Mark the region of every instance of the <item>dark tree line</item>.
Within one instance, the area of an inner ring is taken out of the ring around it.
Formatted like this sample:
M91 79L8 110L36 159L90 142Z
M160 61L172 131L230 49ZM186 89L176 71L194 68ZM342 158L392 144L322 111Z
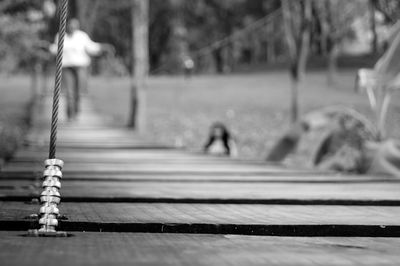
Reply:
M267 24L251 31L246 35L234 39L205 53L197 54L196 52L234 33L282 7L284 1L278 0L150 0L149 17L149 49L150 71L154 73L175 73L181 70L181 58L187 55L194 57L198 70L205 72L228 72L233 70L239 65L274 62L280 58L291 58L293 49L281 49L286 45L288 37L282 20ZM117 57L102 64L101 59L97 68L99 72L110 67L120 74L127 74L133 66L131 44L131 0L118 0L114 1L104 0L70 0L70 15L79 18L82 28L96 40L113 44L117 52ZM335 58L334 45L341 39L349 23L343 12L359 0L348 1L328 0L315 1L311 0L311 29L309 45L311 49L310 53L330 54L331 58ZM3 15L0 21L0 35L3 40L12 39L7 35L12 27L23 44L25 40L35 40L35 35L52 42L57 27L55 21L47 20L46 34L43 33L43 25L28 22L29 12L42 10L43 0L2 0L0 4L0 11ZM387 21L392 23L398 19L400 8L400 2L396 0L369 0L373 6L384 14ZM289 1L292 8L290 9L292 20L302 12L295 5L308 2L300 1ZM25 59L20 57L12 65L8 63L8 69L23 67ZM12 47L16 55L22 55L17 46ZM31 29L34 25L42 29ZM30 34L21 33L29 30Z
M181 63L180 58L209 45L218 40L230 35L235 31L279 8L280 0L183 0L151 0L149 13L149 44L150 66L151 71L176 73L180 69ZM130 0L109 1L105 0L91 0L83 1L71 0L71 15L77 17L81 20L84 29L97 40L111 43L115 46L122 65L130 69L133 63L129 60L131 54L130 25ZM240 40L214 50L207 54L196 58L199 68L206 71L211 68L218 72L222 72L234 67L235 62L253 62L259 60L263 55L266 60L266 55L259 53L254 53L252 48L262 46L266 41L267 37L259 32L250 37L257 40Z
M370 1L375 7L378 10L384 14L386 19L387 20L393 23L400 19L400 1L396 0L370 0Z

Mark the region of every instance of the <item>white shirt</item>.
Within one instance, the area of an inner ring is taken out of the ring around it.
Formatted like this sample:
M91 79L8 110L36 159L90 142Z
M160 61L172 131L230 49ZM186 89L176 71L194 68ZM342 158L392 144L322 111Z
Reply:
M91 61L90 56L99 54L101 51L101 45L91 40L89 36L85 32L77 30L74 33L65 35L64 43L63 60L63 67L86 67L90 65ZM58 36L57 36L54 44L50 48L51 52L55 54L57 51Z

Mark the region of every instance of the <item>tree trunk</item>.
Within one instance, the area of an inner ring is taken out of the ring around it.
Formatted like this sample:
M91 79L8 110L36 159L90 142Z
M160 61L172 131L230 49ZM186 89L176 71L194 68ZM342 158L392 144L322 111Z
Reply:
M299 80L302 79L305 73L309 51L310 45L311 31L312 9L312 1L310 0L304 0L304 6L302 12L303 19L302 17L302 19L303 23L301 31L300 42L299 46L300 45L297 63L297 69L298 73L297 73Z
M274 24L274 20L273 20L267 24L267 26L266 24L268 37L266 45L267 51L267 62L270 63L275 63L276 61L275 41L275 36L274 30L275 25Z
M170 22L171 34L169 46L171 50L171 56L176 59L173 60L171 66L168 66L172 69L176 69L181 73L185 72L184 62L185 58L190 57L189 46L187 40L187 31L184 19L184 11L182 7L183 5L183 0L170 0L170 4L172 11L172 17L170 18Z
M374 0L370 0L369 3L370 21L370 28L372 35L373 36L371 46L373 55L374 54L378 52L378 37L376 28L375 11L375 7L373 1Z
M335 31L335 27L338 23L336 19L338 15L337 16L338 11L336 5L334 10L331 0L326 0L324 6L323 11L325 15L321 21L323 21L323 28L325 28L326 34L327 50L328 54L327 61L327 85L330 87L334 86L335 84L337 69L337 58L339 54L339 40L337 34L338 33L337 28Z
M318 16L321 29L321 38L320 43L321 49L321 53L323 56L327 56L329 52L329 48L330 44L329 42L330 38L331 31L330 33L331 12L331 0L324 0L323 4L323 8L318 12L317 13Z
M76 14L74 14L74 18L75 17L79 20L81 29L86 32L87 32L86 13L87 8L90 1L91 0L79 1L81 0L76 0Z
M297 56L297 51L296 38L294 34L295 34L292 27L292 21L290 5L291 0L281 0L282 2L283 22L284 29L287 47L289 53L289 57L292 63L296 60Z
M231 42L231 43L228 44L226 48L226 56L227 54L226 63L227 67L229 71L229 72L233 72L235 68L235 64L234 49L235 49L234 46L235 44Z
M291 67L290 71L292 84L291 93L291 122L297 122L299 112L298 95L298 89L305 72L308 57L310 42L310 37L312 13L312 4L311 0L304 0L302 5L298 1L282 0L283 21L288 50L289 52L289 57L291 61ZM293 19L293 16L299 15L292 11L290 5L292 4L300 4L302 10L300 16L301 25L300 29L296 31Z
M131 78L132 85L131 92L131 111L128 122L129 127L137 129L141 132L144 132L146 127L145 114L145 104L146 100L145 89L145 84L147 79L149 66L148 60L149 56L148 47L148 24L149 0L132 0L132 45L133 43L132 51L132 55L133 64Z
M338 59L339 50L337 45L338 44L332 43L329 51L328 58L328 64L327 83L329 87L334 86L336 82L337 70L337 57Z
M377 117L378 121L377 126L378 124L378 138L379 140L383 140L386 138L385 125L386 120L390 102L392 94L389 90L385 90L381 92L381 97L379 105L377 112Z
M292 75L291 78L291 121L293 124L297 122L299 115L299 102L298 98L299 92L299 87L300 83L298 77Z
M100 5L101 0L76 0L76 6L75 8L76 10L74 15L80 22L82 30L86 32L90 35L93 31L98 9Z
M218 48L213 51L213 55L215 62L215 68L217 73L219 74L223 74L224 72L224 59L222 53L222 48Z
M43 70L42 66L40 62L34 62L33 64L33 68L31 74L31 87L32 99L36 99L41 93L44 85L43 83L44 83L42 79L43 73L42 75Z

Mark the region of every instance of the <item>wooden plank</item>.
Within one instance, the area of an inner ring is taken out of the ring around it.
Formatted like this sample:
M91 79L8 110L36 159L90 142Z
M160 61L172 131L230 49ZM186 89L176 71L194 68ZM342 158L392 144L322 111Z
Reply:
M277 182L304 183L338 183L379 183L384 182L395 183L399 183L400 179L387 176L388 177L349 175L322 174L315 172L279 172L265 173L261 175L241 173L185 173L161 172L157 173L151 172L131 172L127 173L121 172L89 172L85 173L75 172L64 173L64 180L95 181L105 181L109 180L116 181L145 182L155 181L156 182L164 182L168 181L177 182L268 182L266 183ZM43 168L42 170L30 171L0 172L0 180L41 180Z
M60 229L69 231L132 232L143 232L225 234L300 236L354 236L395 237L400 236L400 207L342 206L312 206L228 204L185 204L143 203L64 203L60 207L61 211L69 219L60 221ZM38 211L37 205L14 202L0 202L0 230L25 230L35 225L32 221L26 220L26 216Z
M328 181L344 180L345 178L341 177L337 178L332 175L327 174L326 176L319 174L307 172L302 173L298 173L298 178L296 175L297 171L293 170L288 170L264 171L260 172L256 171L234 171L230 170L224 171L208 171L205 169L200 171L186 170L185 169L169 171L165 168L163 169L126 170L112 171L116 169L101 169L90 171L84 171L64 170L63 175L67 178L81 180L99 180L103 179L122 180L141 180L151 178L157 180L164 179L185 181L187 177L192 180L239 180L248 179L248 181L270 181L275 182L282 177L282 180L290 180L304 182L313 182L313 176L316 176L315 181L321 181L324 177ZM0 172L0 179L25 179L34 180L41 178L43 170L40 166L35 167L37 168L24 171L4 171ZM350 177L348 182L358 182L354 180L363 180L363 178ZM377 181L377 177L365 180ZM387 180L393 180L389 178Z
M77 129L68 125L64 125L64 129L59 132L60 136L70 137L71 135L75 135L76 137L80 137L84 138L92 136L97 137L107 137L107 136L111 138L116 137L124 137L129 139L140 140L145 140L145 137L138 135L136 131L123 127L116 127L104 126L101 130L88 128L84 130ZM36 135L49 135L49 130L37 127L33 127L30 131L29 135L36 137Z
M59 121L60 129L65 128L77 128L77 129L82 127L86 128L91 127L97 127L112 126L112 121L98 116L94 114L82 114L77 120L72 123L68 122L66 115L61 112L59 117ZM46 128L50 128L50 123L51 119L50 115L45 117L38 114L32 118L32 120L34 127L32 128L37 128L41 129ZM51 113L50 109L48 112Z
M79 163L69 164L66 160L66 164L63 170L64 174L67 175L72 172L78 172L83 174L96 172L121 173L131 173L136 172L141 173L145 172L150 173L183 173L222 174L257 174L290 173L296 173L301 172L301 170L284 168L280 166L272 165L262 165L236 164L232 163L201 165L195 163L177 164L154 163L133 165L129 163L122 163L118 164L108 163ZM40 163L21 163L11 164L6 164L2 171L3 173L12 172L22 172L41 171L43 167ZM310 172L310 170L306 170L306 172Z
M178 149L169 149L153 147L152 149L142 149L138 148L129 150L127 149L104 149L90 150L67 148L61 148L57 149L57 153L59 157L65 160L76 158L78 154L81 159L92 158L101 158L105 159L116 158L123 158L142 159L165 158L193 158L210 158L202 154L197 154ZM48 156L48 146L44 146L41 148L37 148L33 149L28 147L22 150L17 151L13 158L35 158L39 160Z
M80 181L74 181L63 179L61 192L64 202L152 202L222 203L281 204L359 205L379 205L400 206L400 183L287 183L275 183L219 182L150 182ZM0 199L20 199L26 201L33 196L38 196L42 190L40 181L35 182L15 181L0 181Z
M21 237L25 232L0 232L0 260L4 266L9 265L30 266L45 265L50 261L55 263L59 266L70 265L171 265L175 266L184 265L297 265L349 265L398 265L400 242L399 238L322 238L318 237L310 238L251 236L177 234L107 233L74 233L72 237L66 239L60 238L35 238Z
M223 163L236 163L254 165L274 165L261 160L249 160L232 158L215 156L206 156L203 154L198 154L186 152L166 152L170 150L164 152L160 150L156 151L152 150L141 150L141 152L121 150L116 152L112 152L107 150L100 152L99 151L95 152L68 151L60 151L59 156L70 163L82 162L91 163L123 162L136 163L143 163L148 164L152 162L160 162L158 161L183 163L190 162ZM34 152L20 152L15 155L12 160L12 163L31 162L41 162L46 156L46 151Z
M60 152L60 159L62 155L63 160L69 163L131 163L150 164L156 162L175 163L184 164L189 162L194 163L218 164L223 163L254 165L275 165L259 160L247 160L213 156L207 156L188 153L174 153L150 151L146 153L126 152L122 151L120 152L75 152L71 151L67 152ZM33 163L42 162L46 155L44 151L28 154L20 153L13 157L12 161L9 163Z
M301 173L297 174L293 173L277 173L269 175L260 175L230 174L226 175L222 174L174 174L162 173L158 174L134 173L88 173L84 174L80 173L70 173L64 176L63 181L98 181L127 182L179 182L183 183L194 182L220 182L233 183L237 182L244 183L295 183L329 183L358 184L367 183L378 184L382 183L387 184L396 184L400 183L400 179L389 177L363 176L355 175L323 175L316 173ZM37 181L42 179L42 171L38 172L28 172L20 173L16 172L4 173L0 172L0 181L19 180Z
M197 160L188 161L184 164L180 164L183 159L174 163L170 161L166 163L162 160L154 162L150 160L144 161L133 165L131 162L125 162L119 161L117 166L112 160L104 162L88 162L83 159L72 162L64 159L63 161L66 163L65 168L67 170L72 170L66 168L73 168L78 171L80 170L85 171L88 169L116 169L116 171L121 170L137 170L167 167L173 169L179 168L180 169L195 169L197 168L204 169L204 163L195 161ZM279 165L254 163L238 163L234 160L230 161L221 161L217 164L208 163L207 170L210 171L221 169L231 169L235 171L247 170L250 171L263 171L290 170ZM30 170L37 166L40 161L26 162L9 162L3 169L3 171L13 171L14 169L18 171Z
M122 132L119 134L110 132L108 136L107 131L103 133L93 133L88 130L82 131L78 130L74 130L69 132L71 133L65 132L64 134L60 134L58 141L61 143L66 143L71 142L73 143L78 142L87 143L106 141L108 142L140 144L141 143L150 143L157 146L157 143L143 140L134 137ZM32 135L28 136L27 140L33 142L48 142L49 138L49 134L45 134L37 136L36 133ZM97 132L101 132L99 129Z
M84 131L79 128L63 127L58 133L58 142L62 144L66 144L70 143L74 144L79 143L86 144L91 143L100 144L105 142L110 143L135 144L142 145L146 144L149 145L160 146L160 143L156 143L155 141L147 139L137 135L134 131L130 131L126 129L118 128L110 128L112 127L98 129L100 128L91 129L87 128ZM37 143L44 144L49 142L50 134L49 130L43 130L43 128L32 128L26 137L26 141L32 144Z
M187 156L183 156L172 158L166 158L158 157L150 159L137 159L126 157L119 158L117 157L104 158L104 156L97 158L95 156L88 158L82 158L78 153L73 157L67 158L63 157L63 161L69 164L82 163L115 164L142 164L146 165L158 163L165 164L197 164L201 165L220 164L234 164L255 165L259 165L262 163L240 160L220 159L216 158L216 159L208 157L199 157L199 158ZM45 156L40 158L13 158L12 164L30 163L35 164L39 163L43 163Z
M140 203L64 203L60 204L60 209L71 221L105 223L159 223L198 223L221 224L239 224L294 225L300 225L304 224L313 225L329 224L370 225L394 226L400 224L400 207L346 206L318 206L264 205L238 204L190 204ZM20 202L0 202L0 220L22 220L25 216L37 211L38 205L28 204Z
M172 147L166 146L156 146L152 143L142 143L144 142L136 143L130 142L112 141L102 142L98 141L96 142L58 142L56 146L60 148L71 149L155 149L153 148L159 149L163 148L165 149L169 149ZM44 149L48 148L47 142L39 142L35 143L30 143L29 145L36 148L44 148Z

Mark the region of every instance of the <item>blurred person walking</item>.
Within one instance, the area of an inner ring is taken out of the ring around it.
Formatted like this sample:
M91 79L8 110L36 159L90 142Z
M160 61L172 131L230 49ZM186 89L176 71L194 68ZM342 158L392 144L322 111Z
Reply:
M69 120L72 120L77 117L80 109L80 93L87 87L87 71L91 61L91 56L101 55L104 52L109 52L113 51L113 47L108 44L102 44L92 41L88 34L80 30L80 25L77 19L74 18L69 20L66 31L66 35L64 41L63 64L63 89L65 90L67 101L67 115ZM50 51L55 55L57 51L58 36L56 36L55 43L50 46Z

